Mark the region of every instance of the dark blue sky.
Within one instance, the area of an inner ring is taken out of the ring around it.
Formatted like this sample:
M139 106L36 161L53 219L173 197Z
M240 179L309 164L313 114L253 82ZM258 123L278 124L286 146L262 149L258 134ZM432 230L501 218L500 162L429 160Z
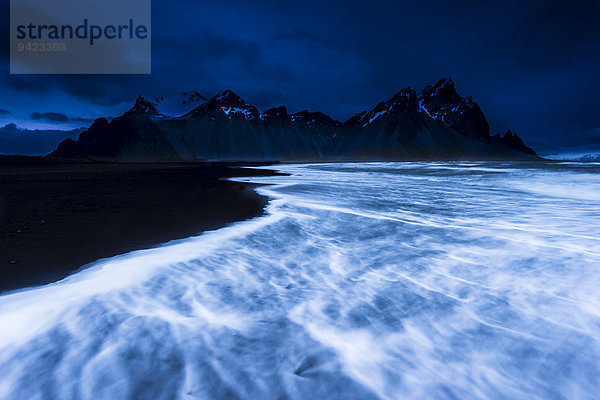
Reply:
M375 1L368 2L327 0L294 2L274 1L153 1L152 40L152 76L8 76L8 2L2 0L3 36L0 110L7 110L3 122L11 117L19 124L40 128L42 121L49 126L62 126L63 122L46 119L28 120L30 114L60 113L66 115L71 125L101 116L118 114L127 108L139 93L158 94L167 91L196 89L208 97L228 87L261 109L284 104L294 111L304 109L319 110L343 120L390 97L401 88L409 86L419 90L443 76L452 76L460 93L473 96L487 115L493 132L515 131L537 150L553 152L554 148L569 149L578 147L600 150L600 111L598 105L600 87L600 1Z

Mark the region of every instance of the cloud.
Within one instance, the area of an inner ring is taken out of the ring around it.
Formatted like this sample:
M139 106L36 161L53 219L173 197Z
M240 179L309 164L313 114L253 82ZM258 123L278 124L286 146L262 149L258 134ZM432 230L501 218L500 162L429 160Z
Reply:
M91 123L92 121L91 119L83 118L75 117L77 118L71 118L71 121L74 122Z
M9 110L1 109L0 110L0 116L7 115L12 115L10 111Z
M52 112L46 112L42 113L38 112L29 113L32 120L42 120L50 122L75 122L88 123L92 121L86 118L74 117L76 118L71 118L66 115L62 113Z
M53 112L47 112L43 113L37 112L32 112L34 113L30 113L30 118L33 120L43 120L51 122L69 122L70 119L65 114Z
M48 154L56 148L60 142L68 138L76 140L82 130L81 128L70 130L32 130L20 128L14 123L10 123L0 128L0 154L9 155L29 155L31 156Z

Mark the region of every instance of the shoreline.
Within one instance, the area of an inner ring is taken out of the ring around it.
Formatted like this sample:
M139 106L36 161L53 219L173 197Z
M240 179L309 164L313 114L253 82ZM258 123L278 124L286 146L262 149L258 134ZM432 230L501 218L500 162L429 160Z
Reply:
M69 276L94 261L137 250L152 248L171 241L198 235L203 232L218 229L233 223L261 216L269 199L253 191L257 185L226 180L231 177L275 175L274 170L241 168L268 164L203 162L179 163L109 163L69 162L31 158L1 157L0 162L0 294L29 287L52 283Z

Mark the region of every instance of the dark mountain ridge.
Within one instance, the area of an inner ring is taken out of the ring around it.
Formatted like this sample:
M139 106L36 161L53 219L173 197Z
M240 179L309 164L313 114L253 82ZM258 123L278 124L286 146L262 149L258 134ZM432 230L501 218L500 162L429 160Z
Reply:
M454 83L449 77L423 89L420 96L411 88L402 89L390 99L376 105L373 109L357 114L343 123L319 112L302 111L290 114L284 105L261 112L230 90L220 93L182 115L167 116L159 111L159 105L140 95L130 110L109 122L103 118L96 120L88 130L82 133L77 141L66 139L49 157L85 159L148 161L213 159L218 160L296 161L391 160L512 159L518 160L537 159L535 152L524 144L520 137L509 131L504 135L491 135L485 115L471 97L462 97L456 92Z

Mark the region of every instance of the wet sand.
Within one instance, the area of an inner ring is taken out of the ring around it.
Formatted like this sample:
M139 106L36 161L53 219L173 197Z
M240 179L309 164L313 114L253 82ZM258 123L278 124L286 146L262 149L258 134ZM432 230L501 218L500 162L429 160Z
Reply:
M267 199L253 192L252 185L222 180L227 177L272 174L270 171L241 169L240 164L216 163L163 163L159 164L109 163L69 163L30 158L1 157L0 162L0 292L58 281L89 262L135 250L149 248L171 240L192 236L207 230L218 229L230 223L262 215Z

